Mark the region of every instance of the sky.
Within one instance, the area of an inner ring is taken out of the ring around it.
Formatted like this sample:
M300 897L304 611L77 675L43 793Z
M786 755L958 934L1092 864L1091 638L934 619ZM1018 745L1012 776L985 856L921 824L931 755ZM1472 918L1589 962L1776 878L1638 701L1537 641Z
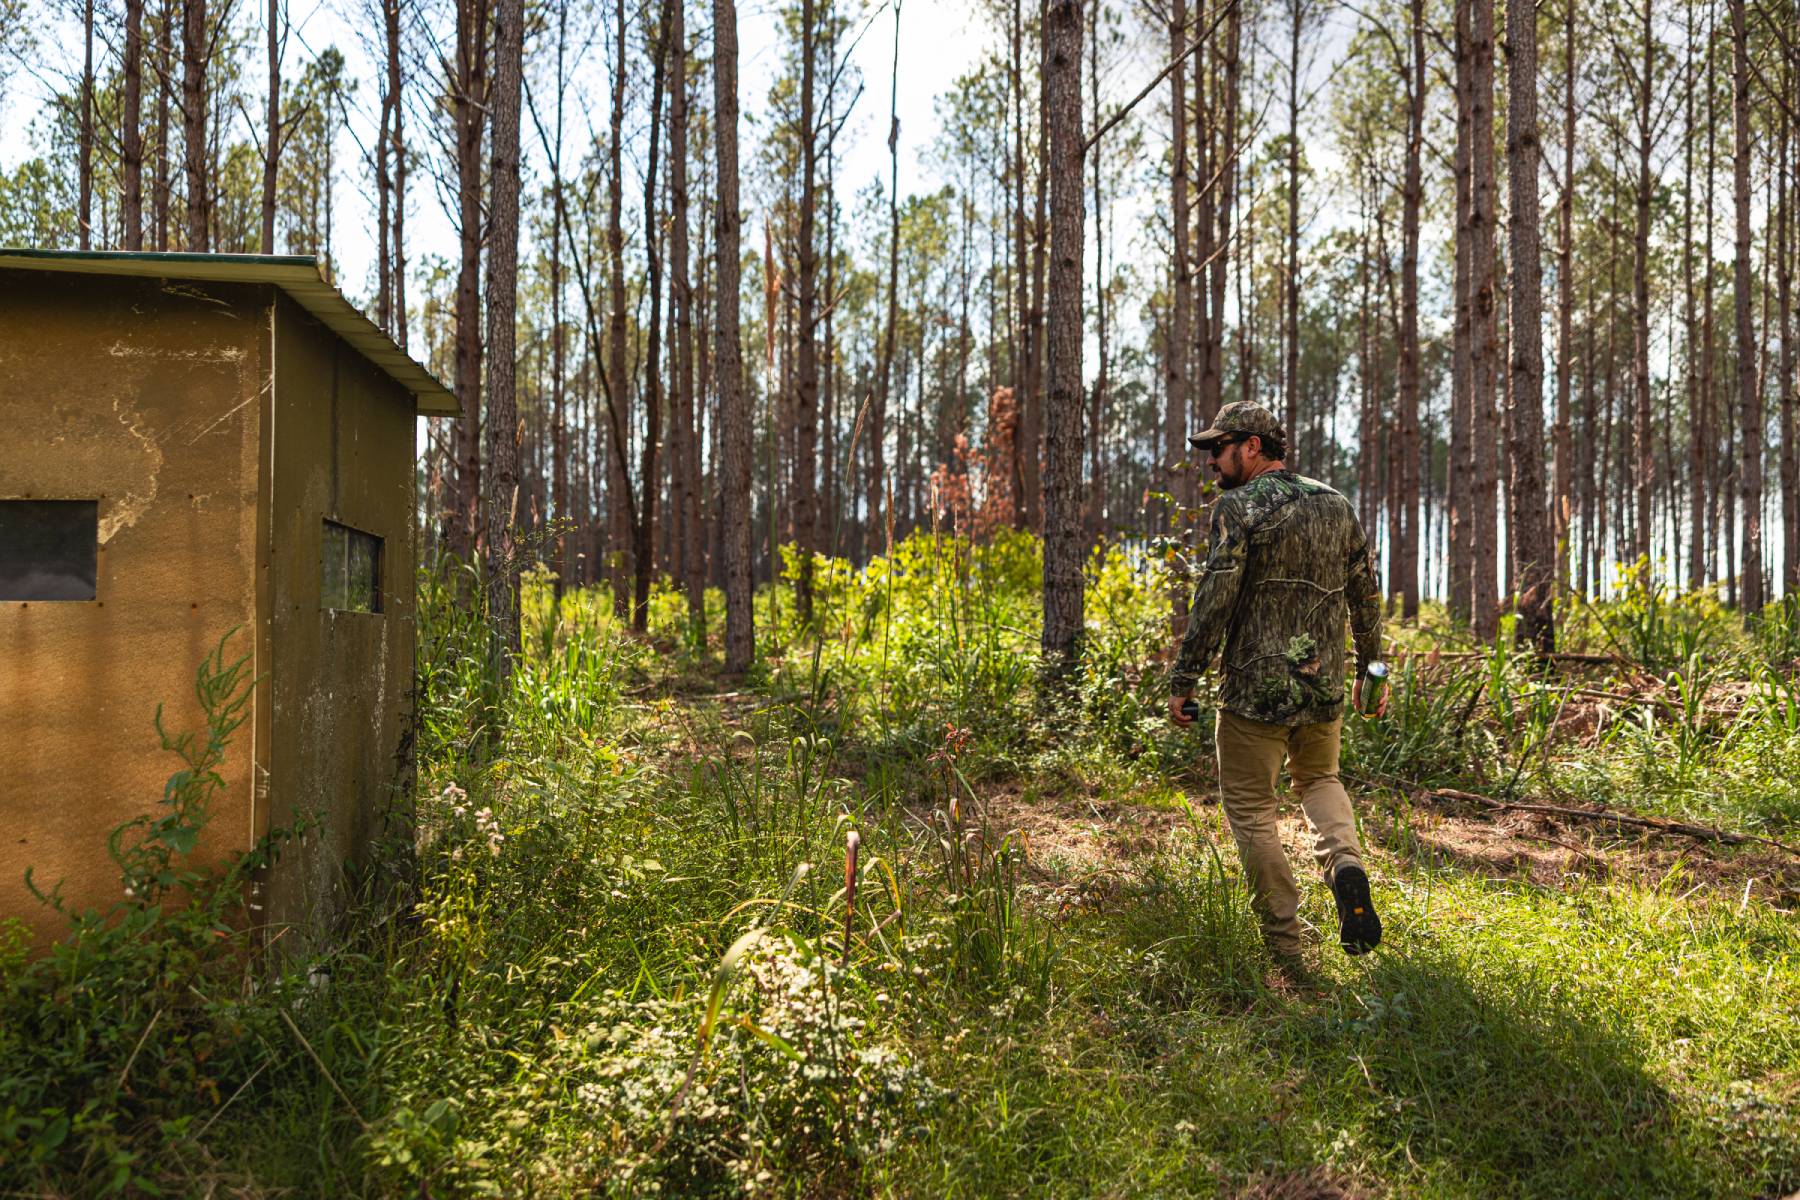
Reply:
M381 82L377 64L363 45L353 0L289 0L290 37L284 54L284 81L291 83L314 54L334 44L343 53L358 93L351 103L349 135L340 148L346 165L338 181L334 243L343 287L353 296L371 289L375 257L373 197L367 170L353 157L372 137ZM925 156L936 122L932 101L975 63L984 32L972 19L969 5L936 0L903 0L900 22L900 64L897 101L900 123L900 188L902 195L938 184ZM875 5L852 26L852 38L861 35L851 55L866 84L837 148L842 193L848 195L889 172L885 138L895 37L893 8ZM747 118L740 153L749 162L758 133L752 121L766 110L766 95L781 63L772 5L748 2L739 6L741 109ZM16 62L0 62L7 75L0 107L0 167L9 168L36 153L37 125L52 77L36 78ZM456 254L456 231L429 182L417 174L409 198L409 254L416 263L423 254ZM38 59L79 72L81 27L65 17L40 22ZM603 48L594 49L593 61L572 65L601 89L608 69ZM541 157L527 116L524 137L528 172ZM261 80L261 52L258 48L246 70ZM36 15L49 16L49 3L35 0ZM239 114L233 128L241 136L246 120ZM262 89L259 81L247 89L254 95ZM747 188L746 205L755 202Z

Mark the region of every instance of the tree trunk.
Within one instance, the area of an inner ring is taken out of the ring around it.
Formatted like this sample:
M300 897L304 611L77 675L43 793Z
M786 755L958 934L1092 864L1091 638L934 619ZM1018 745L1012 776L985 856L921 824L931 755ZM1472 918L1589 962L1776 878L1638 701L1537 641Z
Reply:
M269 0L266 21L268 86L261 203L261 252L266 255L277 253L274 232L278 167L281 145L279 0ZM382 241L385 250L385 232L384 227Z
M403 352L408 346L408 319L405 295L405 253L404 249L406 152L403 130L404 98L401 69L400 0L383 0L387 51L387 92L391 99L392 196L392 233L389 245L392 261L388 274L393 296L389 327Z
M1633 427L1635 513L1631 556L1644 562L1643 582L1647 587L1651 568L1652 502L1654 478L1652 407L1649 355L1649 239L1653 182L1650 159L1654 133L1651 106L1655 56L1652 26L1652 0L1644 0L1642 77L1638 109L1639 186L1637 190L1634 250L1634 349L1635 409Z
M725 669L737 674L748 668L754 656L751 563L751 421L744 383L739 313L741 216L739 209L737 47L735 0L713 0L715 40L713 68L717 185L715 238L717 314L714 361L719 407L721 525L726 603Z
M628 582L632 575L633 529L635 518L631 501L631 483L625 466L629 456L629 433L632 427L631 375L627 353L627 319L624 266L622 139L626 93L627 24L623 0L615 0L615 58L611 108L607 238L609 255L608 341L604 380L609 392L613 452L608 458L608 578L612 590L614 615L623 622L631 616Z
M815 244L817 159L815 110L816 0L801 0L801 54L800 139L802 174L799 214L799 311L797 317L797 367L796 410L797 456L793 502L795 533L800 570L796 584L796 603L800 620L810 623L813 615L813 556L817 548L817 452L819 373L816 339L818 256Z
M1779 368L1779 446L1783 525L1782 592L1793 596L1800 587L1800 449L1796 445L1795 412L1796 354L1792 291L1794 210L1794 192L1800 185L1800 156L1792 155L1791 136L1800 133L1792 108L1783 106L1780 113L1776 188L1780 198L1777 206L1775 263L1779 331L1781 340ZM1800 70L1795 69L1800 50L1792 44L1784 61L1785 91L1792 105L1800 106Z
M204 253L210 249L206 143L207 123L207 29L206 0L182 0L183 20L183 48L182 105L187 227L187 251Z
M690 633L697 646L704 648L704 578L702 572L702 541L698 518L698 485L700 450L695 418L694 295L690 272L687 140L688 115L687 42L684 0L676 0L671 16L670 49L672 56L670 125L671 299L675 322L675 437L671 440L679 455L672 464L674 492L671 517L679 534L675 551L675 572L686 588Z
M93 57L94 25L94 0L85 0L83 8L84 54L79 125L78 174L78 226L79 248L84 251L91 249L92 231L93 166L95 128L94 111L95 107Z
M488 112L492 122L491 219L486 319L488 496L487 501L486 574L491 671L503 689L520 646L516 532L520 505L519 425L516 398L516 346L517 270L520 200L520 112L524 9L523 0L498 0L495 12L495 76Z
M1049 0L1045 19L1046 63L1044 93L1049 145L1048 163L1052 257L1048 291L1043 502L1044 543L1042 651L1058 670L1071 669L1080 651L1084 607L1081 514L1082 295L1083 245L1081 58L1084 18L1082 0Z
M870 421L870 457L868 519L872 532L892 525L891 485L884 480L886 424L889 407L898 318L899 244L900 235L897 152L900 126L897 110L898 69L901 3L894 5L894 45L890 89L890 127L887 142L890 156L887 302L879 367L878 389Z
M1512 386L1511 454L1513 479L1508 531L1517 568L1519 639L1546 654L1554 651L1554 541L1544 501L1540 234L1539 230L1536 9L1532 4L1508 4L1508 155L1510 207Z
M1294 442L1300 432L1299 331L1299 228L1298 213L1300 201L1299 165L1300 147L1298 136L1299 108L1298 73L1302 69L1301 46L1305 9L1305 0L1288 0L1291 18L1288 69L1289 126L1287 147L1286 260L1283 337L1285 352L1283 367L1284 429L1291 440L1288 449L1291 462L1297 457Z
M1576 55L1575 32L1575 0L1564 0L1565 59L1563 81L1563 186L1559 201L1557 388L1553 457L1552 534L1555 544L1555 576L1559 593L1567 593L1570 586L1570 536L1572 509L1572 432L1571 428L1574 282L1573 253L1573 223L1576 119L1574 88Z
M1497 427L1494 392L1500 352L1496 343L1497 296L1495 282L1495 173L1493 150L1494 45L1492 0L1470 0L1471 93L1469 107L1471 124L1470 287L1472 304L1471 391L1473 418L1471 446L1474 456L1472 598L1474 628L1478 637L1491 640L1497 633L1499 611L1497 589Z
M1103 447L1104 443L1103 412L1108 382L1109 356L1109 329L1105 267L1104 203L1102 189L1102 149L1097 143L1092 149L1093 165L1092 179L1096 258L1095 290L1098 362L1083 438L1089 449L1087 497L1084 507L1085 546L1090 546L1101 535L1105 496ZM1098 46L1100 38L1100 7L1097 3L1094 10L1094 28L1088 45L1092 94L1090 98L1092 129L1100 128Z
M1022 71L1023 24L1020 0L1013 0L1011 22L1011 63L1009 79L1013 107L1011 172L1014 246L1016 250L1013 273L1018 334L1012 365L1016 411L1021 414L1032 385L1031 364L1035 355L1033 340L1037 329L1029 316L1031 300L1029 255L1025 213L1024 86ZM1018 528L1029 528L1025 495L1025 460L1028 447L1023 419L1013 421L1009 488L1014 500L1013 519Z
M124 250L140 252L143 248L142 169L144 152L141 128L143 49L142 36L143 0L125 0L125 38L122 63L123 79L121 158L121 216Z
M1733 166L1735 235L1734 290L1739 408L1739 489L1743 511L1743 546L1740 593L1742 610L1747 616L1758 613L1764 604L1762 581L1762 491L1763 411L1756 376L1756 349L1751 315L1750 120L1749 88L1750 77L1744 0L1730 0L1733 53L1734 156Z
M649 313L645 328L645 428L640 450L639 491L633 545L634 562L632 628L639 633L646 633L650 586L655 567L653 552L658 491L657 484L663 410L663 392L660 372L662 279L662 260L656 233L659 228L656 185L671 14L671 8L683 0L663 0L655 51L643 207L643 231L646 259Z
M170 231L171 169L170 142L172 95L174 75L173 58L174 0L163 0L158 31L157 58L156 157L154 171L152 205L152 227L155 233L154 249L165 252L171 248Z
M390 171L390 132L395 96L390 80L384 79L380 100L378 125L374 150L374 174L377 196L377 275L376 322L382 329L392 332L392 290L390 244L391 230L392 181ZM396 0L381 0L385 18L385 10Z
M551 341L551 396L552 476L549 508L555 523L553 599L558 603L552 621L560 620L560 601L571 580L571 507L568 462L569 453L565 390L565 333L563 321L563 237L567 216L564 178L561 171L567 77L565 73L568 15L567 6L558 6L555 75L557 96L554 119L554 142L548 151L552 193L550 271ZM384 0L386 6L398 0Z
M1449 469L1449 576L1447 586L1448 607L1453 618L1465 621L1473 618L1474 460L1472 445L1474 432L1472 354L1474 338L1473 299L1470 286L1473 255L1470 222L1472 202L1471 169L1474 134L1471 115L1472 66L1470 0L1454 0L1454 50L1456 126L1454 157L1455 194L1454 303Z
M1183 474L1175 464L1186 460L1188 358L1193 290L1189 257L1189 210L1187 144L1188 115L1184 65L1179 62L1171 75L1171 206L1173 238L1170 329L1164 353L1165 395L1165 450L1160 472L1163 489L1176 499L1168 507L1162 534L1178 535ZM1169 27L1170 58L1178 59L1188 44L1186 0L1172 0ZM1187 605L1186 588L1178 584L1171 588L1173 632L1178 638L1184 630Z
M1214 165L1206 186L1216 189L1210 204L1217 217L1217 234L1207 252L1212 261L1210 287L1210 341L1206 348L1201 372L1200 419L1209 423L1223 403L1224 312L1230 264L1243 256L1226 252L1232 244L1232 226L1239 166L1239 117L1241 93L1240 54L1242 35L1241 4L1232 3L1226 18L1226 32L1223 63L1223 92ZM1196 471L1191 484L1197 495L1199 475Z
M1398 501L1402 516L1400 538L1393 549L1388 588L1400 592L1403 617L1416 619L1419 602L1419 426L1420 350L1418 313L1420 218L1423 196L1421 158L1424 139L1426 74L1424 0L1411 0L1409 7L1412 68L1407 84L1408 123L1403 192L1401 289L1401 320L1399 341L1397 434L1399 439L1400 471Z
M1691 56L1694 39L1692 6L1688 8L1686 44L1690 53L1684 99L1684 202L1682 259L1685 302L1686 381L1688 394L1689 453L1688 490L1690 538L1688 548L1688 587L1697 590L1705 584L1707 530L1705 512L1708 455L1705 433L1708 381L1706 363L1710 350L1710 302L1704 325L1695 316L1693 213L1694 89L1696 75L1705 80L1710 98L1710 47L1703 67L1697 72ZM1704 263L1710 281L1711 250L1708 241ZM1709 173L1707 225L1710 234L1710 177ZM1694 345L1699 334L1700 346Z
M461 413L455 432L457 502L450 529L450 549L465 560L474 560L480 528L482 418L481 387L482 351L480 259L482 236L482 140L488 103L487 64L488 0L457 0L455 79L451 80L457 163L460 263L456 296L455 373Z
M1048 69L1048 35L1040 28L1039 51L1040 77L1038 135L1039 159L1037 167L1032 235L1030 298L1027 314L1029 355L1026 372L1027 384L1020 406L1019 440L1023 489L1021 493L1021 527L1040 531L1043 526L1042 500L1046 394L1046 329L1045 294L1048 243L1050 228L1046 212L1049 184L1049 121L1048 92L1043 82Z

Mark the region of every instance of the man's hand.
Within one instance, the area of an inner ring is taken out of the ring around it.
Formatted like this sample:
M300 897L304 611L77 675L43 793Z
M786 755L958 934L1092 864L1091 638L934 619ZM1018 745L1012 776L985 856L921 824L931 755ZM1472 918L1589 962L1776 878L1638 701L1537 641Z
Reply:
M1386 714L1391 696L1391 688L1382 693L1377 710L1373 714L1366 713L1362 714L1371 719L1379 719ZM1363 713L1361 698L1363 685L1363 677L1359 676L1353 685L1352 706L1358 713Z
M1184 711L1184 707L1193 698L1189 695L1171 695L1169 707L1170 718L1173 724L1180 728L1186 728L1194 723L1194 718L1190 716Z

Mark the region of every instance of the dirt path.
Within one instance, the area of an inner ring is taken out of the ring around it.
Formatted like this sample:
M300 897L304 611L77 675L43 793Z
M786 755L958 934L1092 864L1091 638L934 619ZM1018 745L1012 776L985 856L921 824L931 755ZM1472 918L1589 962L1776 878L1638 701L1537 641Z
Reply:
M1364 801L1359 805L1367 840L1404 864L1443 866L1550 887L1572 887L1584 881L1607 881L1656 888L1680 896L1714 893L1744 904L1755 902L1783 911L1800 909L1800 862L1779 851L1755 846L1733 849L1656 836L1628 838L1582 823L1527 812L1461 813ZM1166 847L1190 826L1186 812L1159 804L1139 804L1117 796L1095 798L1077 790L1031 795L1014 781L988 790L989 818L997 833L1019 831L1029 851L1031 865L1044 883L1063 888L1102 889L1132 873L1141 859ZM1311 847L1311 834L1296 804L1283 800L1281 837L1294 861L1305 862ZM1222 814L1210 796L1197 797L1193 811L1204 832L1223 848L1230 845Z

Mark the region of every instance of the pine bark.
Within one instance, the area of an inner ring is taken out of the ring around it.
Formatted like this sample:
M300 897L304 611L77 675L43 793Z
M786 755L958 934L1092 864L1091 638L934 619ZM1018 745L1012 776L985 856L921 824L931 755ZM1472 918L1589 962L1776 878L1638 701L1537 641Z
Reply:
M550 341L551 365L551 492L549 508L556 525L554 548L555 570L552 596L559 603L571 579L571 505L568 463L569 441L565 388L565 333L562 308L564 283L563 268L564 231L567 220L565 181L561 170L564 127L566 80L565 69L568 16L567 6L558 6L555 72L557 95L554 117L554 142L548 150L552 194L551 247L549 260L551 321ZM384 6L398 1L384 0Z
M744 386L739 312L741 235L738 162L738 49L735 0L713 0L714 28L713 71L717 185L715 209L715 237L717 313L714 366L719 408L721 527L726 605L725 669L735 674L748 668L754 656L751 565L751 522L750 499L752 446L749 402Z
M703 646L705 624L704 604L703 543L698 516L698 487L700 451L695 415L694 291L691 279L688 228L690 209L688 186L688 93L685 0L677 0L671 13L670 202L671 303L675 322L675 437L670 441L676 457L671 464L674 489L670 515L677 533L675 555L677 572L687 596L690 636Z
M1779 146L1776 182L1779 199L1776 214L1775 268L1780 349L1778 394L1779 414L1779 445L1783 524L1782 591L1790 596L1800 589L1800 448L1796 444L1796 353L1792 278L1794 265L1794 191L1800 187L1800 156L1793 155L1793 136L1800 133L1800 122L1795 121L1794 108L1800 106L1800 70L1796 70L1796 59L1800 59L1800 41L1790 44L1783 65L1788 105L1781 108L1779 119Z
M524 9L523 0L498 0L494 15L495 73L488 116L492 123L491 200L486 321L488 498L485 559L491 670L503 688L521 646L516 534L520 513L519 425L517 404L516 331L520 205L520 132Z
M1742 554L1740 604L1745 614L1755 614L1763 607L1762 487L1763 413L1756 375L1756 347L1752 317L1751 227L1750 204L1751 118L1749 98L1750 78L1745 0L1730 0L1733 54L1734 155L1733 160L1734 220L1735 233L1734 286L1739 412L1739 491L1742 507Z
M1698 591L1705 583L1705 508L1707 456L1702 432L1704 427L1703 348L1696 346L1696 336L1701 332L1695 308L1693 217L1694 89L1697 72L1691 56L1694 42L1693 8L1689 5L1685 40L1689 55L1684 93L1684 167L1682 264L1684 291L1684 378L1687 391L1689 435L1687 492L1690 534L1687 549L1687 587Z
M1575 31L1575 0L1564 0L1565 59L1563 77L1563 184L1559 202L1557 387L1553 453L1552 530L1556 563L1555 575L1559 594L1566 594L1570 586L1570 538L1573 486L1571 408L1572 403L1574 278L1573 255L1573 224L1576 121L1574 90L1576 54Z
M461 413L455 432L456 504L448 534L451 551L468 561L474 558L481 526L482 316L481 310L482 178L482 144L488 101L488 0L457 0L455 62L451 88L456 154L460 261L455 304L455 377Z
M655 519L658 506L658 460L661 447L664 400L660 361L661 352L662 256L658 237L657 178L661 140L662 105L667 76L668 47L673 7L683 0L663 0L654 52L648 148L643 197L643 230L649 310L645 328L645 429L640 447L638 500L635 513L632 627L639 634L647 631L650 585L655 569L654 549Z
M1634 364L1635 406L1633 423L1633 465L1635 506L1631 557L1643 562L1646 573L1650 570L1654 476L1652 400L1649 355L1649 239L1653 180L1650 159L1654 137L1652 105L1655 52L1652 24L1652 0L1644 0L1642 35L1643 54L1637 115L1639 184L1636 197L1636 221L1634 233Z
M1058 671L1072 667L1080 648L1084 608L1081 518L1082 293L1084 208L1082 192L1082 43L1085 21L1082 0L1050 0L1045 15L1046 64L1043 94L1048 128L1051 259L1049 265L1044 423L1045 465L1043 488L1044 559L1042 652Z
M817 45L815 0L802 0L800 40L801 54L800 142L802 161L798 246L799 269L796 411L797 456L794 492L794 532L800 568L796 584L796 605L802 622L813 620L813 555L817 548L817 458L819 374L816 334L818 263L816 240L816 179L817 165L815 85Z
M608 304L608 340L604 380L609 392L611 453L608 457L608 574L615 617L622 621L630 619L629 580L632 574L634 508L631 498L631 482L625 465L629 455L629 432L632 427L631 376L627 352L627 314L625 290L623 212L623 160L622 151L626 80L627 26L623 0L615 0L615 56L610 123L607 242L609 257Z
M122 132L120 149L121 169L121 216L124 250L140 252L143 248L143 224L142 183L144 150L141 125L143 49L142 32L144 0L125 0L124 13Z
M1512 2L1507 8L1509 61L1507 126L1510 208L1512 385L1511 432L1512 481L1509 532L1517 571L1519 640L1547 654L1554 650L1554 542L1545 503L1541 325L1540 204L1538 190L1540 140L1538 132L1536 6Z
M269 0L266 21L266 36L268 80L260 222L261 252L266 255L277 253L274 233L278 168L281 144L279 0ZM385 228L382 240L385 250Z
M186 191L187 251L205 252L210 249L207 149L207 17L205 0L182 0L183 28L182 61L182 102L184 165Z
M93 55L94 31L94 0L85 0L83 11L84 45L84 63L81 88L81 106L79 120L78 175L78 235L80 250L90 250L92 242L92 217L95 111Z
M1192 322L1193 280L1189 261L1188 128L1188 102L1184 65L1177 65L1170 78L1172 259L1170 328L1164 355L1165 395L1165 448L1161 472L1163 489L1173 497L1163 532L1172 533L1179 517L1182 474L1176 464L1186 460L1188 357ZM1172 0L1169 25L1170 54L1173 59L1185 51L1188 37L1186 0ZM1185 625L1187 597L1184 586L1171 588L1175 634L1179 636Z
M876 534L892 527L892 486L885 473L887 420L889 412L898 320L899 257L898 144L900 129L897 106L900 4L894 6L894 43L890 90L890 124L887 142L890 158L888 198L889 214L886 308L878 373L878 388L870 416L868 499L869 542L874 543Z
M1469 109L1471 123L1470 288L1472 305L1471 400L1473 415L1471 449L1474 459L1472 581L1473 622L1477 636L1490 640L1497 633L1499 612L1497 566L1498 478L1496 452L1498 437L1494 390L1500 355L1497 343L1497 294L1495 278L1495 170L1493 148L1494 49L1493 0L1470 0L1471 91Z
M1098 363L1083 435L1089 452L1086 502L1084 506L1084 529L1090 546L1100 535L1106 493L1104 475L1104 410L1110 362L1108 303L1105 275L1105 207L1102 188L1102 148L1097 143L1092 149L1092 188L1096 254L1095 305ZM1099 61L1098 57L1100 9L1098 3L1093 12L1094 28L1088 43L1091 122L1094 129L1100 128L1099 97Z
M173 61L174 0L163 0L158 30L157 59L156 153L152 201L152 228L155 234L154 249L165 252L171 248L170 232L171 172L170 142L172 95L175 77Z
M1474 135L1471 113L1472 65L1471 0L1454 0L1454 62L1456 99L1454 262L1454 329L1452 341L1452 394L1450 416L1448 577L1447 587L1448 607L1453 618L1467 622L1473 618L1474 507L1473 396L1472 354L1474 338L1473 298L1470 286L1473 255L1470 220L1473 194L1471 169Z
M1416 618L1419 604L1419 518L1420 514L1419 405L1420 384L1419 289L1420 217L1423 199L1421 158L1424 140L1426 74L1424 0L1411 0L1409 30L1411 69L1407 83L1408 117L1403 189L1400 335L1399 339L1397 432L1399 445L1398 505L1401 513L1400 536L1393 547L1388 588L1400 594L1404 618Z
M1016 410L1021 416L1032 383L1030 365L1034 358L1035 327L1029 316L1031 300L1029 247L1025 211L1025 160L1024 85L1022 69L1023 20L1021 0L1013 0L1010 29L1011 55L1009 81L1012 103L1012 154L1011 171L1014 262L1012 267L1015 296L1015 323L1018 330L1012 364ZM1018 528L1028 528L1025 484L1026 436L1023 419L1015 419L1012 430L1010 494L1015 498L1013 517Z
M401 59L400 0L383 0L386 47L387 94L390 98L391 114L390 140L392 168L392 194L389 281L392 295L389 327L403 352L408 346L408 319L405 284L406 262L404 237L407 160L404 132L404 96Z
M1225 329L1225 304L1230 267L1242 257L1228 252L1233 243L1233 212L1239 168L1239 119L1241 92L1242 3L1232 3L1226 18L1220 84L1222 91L1219 105L1207 107L1218 112L1211 171L1203 179L1200 203L1203 222L1210 213L1216 220L1216 236L1210 237L1202 253L1210 262L1208 335L1202 350L1198 420L1209 423L1223 403L1223 372ZM1198 471L1191 478L1191 495L1198 495Z
M1285 352L1282 374L1284 409L1283 427L1290 439L1289 454L1290 462L1296 459L1294 440L1300 432L1299 323L1300 270L1299 265L1300 144L1298 136L1299 108L1298 73L1302 69L1301 48L1305 6L1304 0L1288 0L1290 8L1290 38L1287 68L1289 117L1288 142L1286 149L1287 194L1286 199L1286 260L1283 337Z

